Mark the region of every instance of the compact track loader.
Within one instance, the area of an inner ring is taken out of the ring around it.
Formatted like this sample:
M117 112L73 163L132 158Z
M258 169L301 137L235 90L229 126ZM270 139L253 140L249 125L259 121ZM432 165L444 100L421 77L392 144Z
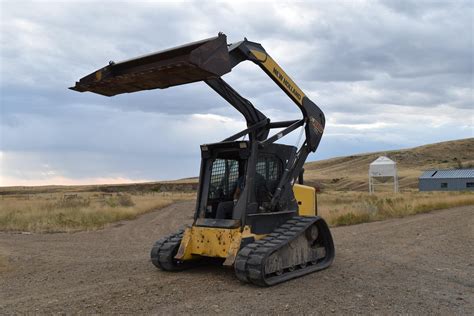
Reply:
M201 145L201 163L199 185L193 225L157 241L151 249L151 261L158 268L168 271L178 271L200 264L205 257L220 258L225 266L233 266L238 280L262 286L269 286L326 268L331 265L335 255L333 240L326 222L317 215L316 196L314 188L302 185L303 165L309 153L317 150L325 125L324 113L303 92L259 44L246 40L228 45L225 34L221 33L216 37L117 63L113 62L83 78L69 89L81 92L88 91L107 96L159 88L161 89L202 80L243 115L247 124L247 128L217 143ZM225 82L222 77L240 63L247 60L254 62L277 84L300 109L303 117L298 120L273 122ZM305 139L300 148L274 143L297 128L304 128ZM279 129L273 135L269 136L272 129Z

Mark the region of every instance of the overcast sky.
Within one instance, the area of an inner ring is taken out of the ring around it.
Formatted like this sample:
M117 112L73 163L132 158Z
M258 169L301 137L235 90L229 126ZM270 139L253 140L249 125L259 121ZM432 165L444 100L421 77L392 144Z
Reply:
M118 61L217 35L220 30L228 35L228 42L240 41L245 37L261 44L314 102L325 112L327 123L320 148L308 158L314 160L363 152L396 149L474 136L473 85L473 1L325 1L257 3L253 1L212 2L84 1L32 2L18 0L0 2L1 37L0 74L1 119L0 126L0 185L23 185L109 183L172 179L198 175L199 144L218 141L246 126L241 115L202 82L163 90L155 90L111 97L67 90L78 79L107 64L109 60ZM299 118L299 110L256 65L249 62L237 66L224 79L273 120ZM298 137L292 137L288 143L296 143Z

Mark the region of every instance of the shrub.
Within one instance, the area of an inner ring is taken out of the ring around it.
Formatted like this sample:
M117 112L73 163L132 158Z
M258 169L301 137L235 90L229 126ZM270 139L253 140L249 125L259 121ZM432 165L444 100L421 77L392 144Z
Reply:
M132 199L130 195L122 195L118 196L118 204L121 206L126 207L130 207L135 205L135 204Z
M110 197L105 200L106 205L113 208L120 207L131 207L135 205L130 195L120 195L116 196Z
M360 214L355 214L351 212L349 212L349 213L341 215L337 217L331 221L331 224L337 226L343 226L347 225L358 224L366 222L368 222L370 218L370 215L366 213Z
M89 199L77 198L73 198L75 199L63 199L56 202L50 207L53 208L76 208L87 207L91 204Z

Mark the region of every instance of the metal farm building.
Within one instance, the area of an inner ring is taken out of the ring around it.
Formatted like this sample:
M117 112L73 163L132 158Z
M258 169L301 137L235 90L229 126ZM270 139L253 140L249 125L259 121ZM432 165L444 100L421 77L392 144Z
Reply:
M467 190L474 191L474 169L455 169L453 170L429 170L424 172L419 178L419 191L460 191Z

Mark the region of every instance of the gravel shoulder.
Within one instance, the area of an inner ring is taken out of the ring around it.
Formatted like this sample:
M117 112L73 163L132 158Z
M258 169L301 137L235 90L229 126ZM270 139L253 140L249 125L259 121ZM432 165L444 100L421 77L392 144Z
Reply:
M191 223L194 203L184 201L145 215L135 220L121 222L100 231L90 232L47 234L24 234L0 233L0 256L4 263L0 272L0 314L35 312L40 313L102 313L197 314L219 313L230 314L326 314L330 312L338 314L389 314L398 313L421 314L470 314L474 309L474 247L472 242L474 235L474 206L460 207L402 218L332 229L336 247L336 261L329 269L269 288L261 288L239 283L231 269L218 266L208 266L177 273L168 273L157 270L149 261L149 251L154 241L187 223Z

